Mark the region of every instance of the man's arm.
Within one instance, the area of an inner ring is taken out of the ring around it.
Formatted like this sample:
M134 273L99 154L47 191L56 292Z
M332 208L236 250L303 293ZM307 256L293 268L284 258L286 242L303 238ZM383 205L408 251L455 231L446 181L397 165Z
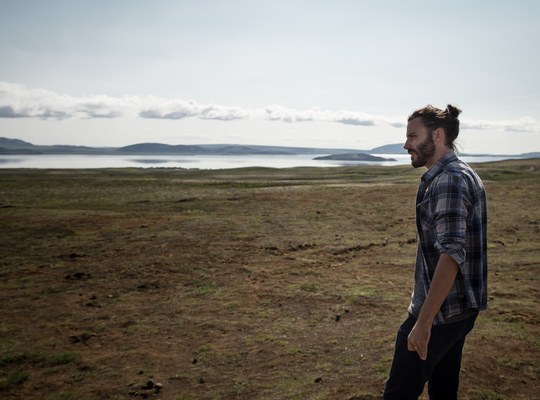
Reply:
M441 253L436 268L427 297L422 307L417 321L408 337L408 351L416 351L422 360L427 360L428 345L433 321L453 285L459 269L457 262L445 253Z

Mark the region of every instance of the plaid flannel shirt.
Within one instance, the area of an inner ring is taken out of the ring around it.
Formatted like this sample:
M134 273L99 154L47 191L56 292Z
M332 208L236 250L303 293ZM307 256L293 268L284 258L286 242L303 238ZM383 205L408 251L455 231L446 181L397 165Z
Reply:
M487 201L483 183L476 173L452 152L443 157L422 175L416 199L416 219L418 235L418 244L415 274L415 284L409 311L413 315L417 317L428 293L435 270L441 253L446 253L456 261L459 267L458 275L450 291L433 322L434 325L450 322L460 315L472 310L482 310L487 308Z

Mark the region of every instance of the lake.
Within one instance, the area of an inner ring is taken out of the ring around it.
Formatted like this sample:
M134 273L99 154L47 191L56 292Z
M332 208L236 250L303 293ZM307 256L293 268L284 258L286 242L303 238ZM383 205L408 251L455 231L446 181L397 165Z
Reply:
M106 168L173 168L196 169L226 169L248 167L259 167L284 168L305 166L310 167L322 167L356 165L379 165L386 166L410 164L410 157L406 154L391 154L377 155L386 158L393 158L397 161L371 162L324 160L314 160L313 158L328 154L315 155L308 155L169 155L0 155L0 169L17 168L49 169L83 169ZM481 156L467 157L461 157L465 162L485 162L513 158L523 158L518 156L511 157L505 156Z

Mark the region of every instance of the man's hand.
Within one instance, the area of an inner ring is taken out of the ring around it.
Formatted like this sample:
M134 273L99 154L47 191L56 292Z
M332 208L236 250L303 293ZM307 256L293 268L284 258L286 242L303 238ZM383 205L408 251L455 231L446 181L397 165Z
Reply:
M449 292L454 282L459 270L458 264L447 253L441 253L431 284L428 294L420 311L417 322L411 331L408 337L408 350L417 352L421 360L427 360L428 346L431 333L432 324L436 315Z
M431 332L431 325L421 324L418 321L413 328L408 336L408 350L417 352L421 360L426 360L428 352L428 346L430 338Z

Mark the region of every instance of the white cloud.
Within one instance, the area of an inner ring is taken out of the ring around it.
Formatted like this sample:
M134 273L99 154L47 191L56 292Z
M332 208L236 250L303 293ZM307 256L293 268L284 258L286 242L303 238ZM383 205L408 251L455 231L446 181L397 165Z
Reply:
M227 107L215 105L210 105L201 109L199 113L199 118L204 119L211 119L227 121L232 120L241 119L245 119L249 117L249 112L238 107Z
M322 110L316 107L306 110L287 109L278 105L272 105L257 109L249 109L211 104L200 104L194 100L166 99L153 96L132 96L114 97L103 95L73 96L42 89L33 89L17 84L0 82L0 118L34 118L63 120L64 119L90 119L128 117L136 118L176 120L190 118L225 121L260 118L270 121L281 121L291 123L310 122L324 122L366 127L383 126L402 128L406 127L406 118L401 116L390 116L374 115L359 111L340 110L336 111ZM481 130L491 130L513 132L540 132L540 125L534 118L525 117L513 120L492 121L480 120L463 120L461 125L462 129Z
M86 96L76 97L42 89L29 89L21 85L13 84L4 82L0 82L0 117L5 118L31 118L54 119L81 118L114 118L122 115L125 104L125 100L114 98L107 96Z
M174 120L192 117L197 115L199 108L196 102L192 101L172 100L165 100L154 97L150 97L145 99L139 99L138 105L134 105L134 108L140 107L140 111L137 113L139 117L144 118L169 119Z
M264 107L263 115L267 119L273 121L277 120L291 123L296 122L312 121L327 122L334 122L349 125L364 126L387 125L402 127L405 125L398 123L404 118L400 117L389 118L382 116L368 114L363 112L342 110L335 111L322 110L316 107L309 110L298 110L288 109L275 105Z
M460 125L461 129L487 130L491 130L513 132L540 132L540 125L533 117L523 117L518 119L512 120L491 121L483 120L463 120Z
M324 121L325 117L324 112L317 108L301 111L289 109L284 108L278 105L270 105L261 110L257 111L259 115L263 115L267 120L274 121L282 121L292 123L296 122L315 121Z
M344 111L343 110L336 113L334 121L348 125L365 126L374 126L378 120L383 120L380 118L375 116L371 116L367 114L359 112Z

